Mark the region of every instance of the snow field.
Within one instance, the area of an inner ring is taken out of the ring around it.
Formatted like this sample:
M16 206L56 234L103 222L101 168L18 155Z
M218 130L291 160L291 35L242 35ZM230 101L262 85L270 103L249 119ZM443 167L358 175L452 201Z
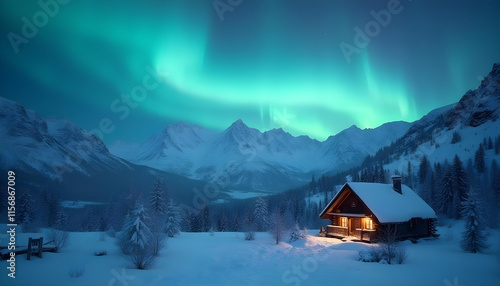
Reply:
M307 238L290 244L285 242L275 245L271 236L267 233L256 233L256 241L245 241L242 233L227 232L216 233L212 236L207 233L183 233L179 236L168 240L156 264L149 270L135 270L109 236L102 242L100 233L71 233L69 246L58 253L44 253L43 259L35 258L28 262L25 254L17 257L16 279L7 278L7 267L0 267L0 285L201 285L318 285L326 283L330 285L439 285L499 285L500 281L500 230L492 230L489 243L493 246L486 253L472 254L462 252L458 244L464 223L454 221L452 226L439 227L440 239L434 241L421 239L416 245L408 241L401 242L406 246L409 256L405 264L398 265L358 262L358 251L369 249L373 245L356 242L342 242L337 239L316 237L317 230L311 230ZM69 274L72 269L85 269L84 274L78 278L71 278ZM30 234L19 234L18 243L26 241ZM103 250L108 251L106 256L95 256L94 253ZM33 238L41 234L31 234Z

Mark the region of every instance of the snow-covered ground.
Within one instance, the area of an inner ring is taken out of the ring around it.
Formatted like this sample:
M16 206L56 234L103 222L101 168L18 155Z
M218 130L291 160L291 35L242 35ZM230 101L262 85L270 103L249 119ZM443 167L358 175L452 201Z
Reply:
M70 245L59 253L44 253L43 259L35 257L32 261L26 261L26 255L17 256L16 280L7 277L6 261L0 269L0 285L202 285L399 285L500 285L500 231L492 230L490 242L493 246L483 254L471 254L462 252L458 245L463 224L453 221L453 227L439 227L440 239L435 241L421 240L416 244L405 241L409 256L406 263L401 265L390 265L362 262L358 261L358 251L371 248L369 244L353 242L342 242L336 239L315 237L316 231L311 231L307 238L290 244L285 242L275 245L271 236L266 233L257 233L256 241L244 241L242 233L215 233L212 237L207 233L183 233L178 237L168 240L167 245L153 269L147 270L137 270L126 260L110 237L102 242L100 233L72 233ZM80 278L71 278L68 273L73 269L86 269ZM18 243L27 241L28 234L18 234ZM106 256L94 256L95 251L107 250ZM0 244L6 244L6 237L2 236ZM40 235L32 233L33 238Z

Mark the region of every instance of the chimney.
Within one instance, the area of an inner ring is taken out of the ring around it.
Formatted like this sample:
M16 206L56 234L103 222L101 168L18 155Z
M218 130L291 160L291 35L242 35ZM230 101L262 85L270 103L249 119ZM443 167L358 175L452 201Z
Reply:
M402 176L397 175L393 175L395 176L392 176L393 183L393 187L394 191L399 192L397 193L402 194L401 177Z

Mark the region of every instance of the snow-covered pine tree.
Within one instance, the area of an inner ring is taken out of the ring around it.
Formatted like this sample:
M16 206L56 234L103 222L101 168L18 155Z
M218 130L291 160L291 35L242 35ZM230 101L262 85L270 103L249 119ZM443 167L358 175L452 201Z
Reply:
M474 253L479 252L489 247L487 243L487 234L485 228L484 214L481 203L478 198L477 192L471 189L468 194L468 198L463 204L462 212L462 216L465 221L465 230L462 234L462 239L460 242L460 246L464 251Z
M32 225L36 217L35 204L33 198L29 192L31 192L27 190L21 194L18 199L18 213L19 221L23 226L23 232L30 232L32 228Z
M270 222L269 231L272 235L275 240L276 244L279 244L283 239L286 233L287 229L286 220L285 222L284 215L277 209L272 213Z
M203 229L202 227L203 232L208 232L212 227L211 222L210 213L209 209L208 204L205 204L205 206L203 210L203 217L202 221Z
M261 197L260 197L256 200L255 204L254 215L254 221L256 225L257 229L257 231L264 231L267 229L268 221L268 210L267 203L265 199Z
M453 162L452 168L452 172L453 196L453 218L460 218L461 203L465 200L469 187L467 180L467 175L464 168L462 163L458 155L455 155Z
M55 220L53 229L49 230L48 237L51 242L55 245L55 251L57 252L63 248L67 243L69 239L69 232L64 230L68 224L68 216L65 211L61 207L57 212Z
M491 187L493 190L494 195L496 204L497 204L497 209L500 209L500 167L498 166L497 165L496 160L493 160L492 165L492 173L491 177L492 179L492 183Z
M301 239L305 238L307 234L307 229L301 230L298 223L296 223L293 231L290 233L290 237L289 242L291 243Z
M179 208L175 206L172 199L170 199L170 201L167 206L166 208L165 215L166 221L165 226L165 230L166 234L170 237L173 237L179 234L181 229L180 222L181 224L181 216Z
M439 198L440 211L449 217L453 217L453 199L454 195L453 184L453 174L452 169L450 166L446 171L445 175L444 175L441 188L441 192Z
M55 224L55 228L61 230L65 229L68 224L68 216L65 211L61 208L59 208L59 209L56 216Z
M119 238L118 242L125 254L129 255L130 259L137 269L146 269L150 267L154 261L154 255L152 245L152 234L148 225L149 221L144 206L141 204L137 204L134 210L126 222Z
M165 194L162 181L158 178L155 184L154 190L151 192L150 197L150 203L152 207L152 211L156 214L162 215L165 211L165 206L166 202L165 198Z
M150 195L150 204L151 206L150 217L151 215L150 224L152 236L152 246L154 255L158 255L159 250L163 247L163 245L165 238L164 227L165 229L165 221L164 217L166 208L165 193L163 189L163 184L159 177L156 181L154 189Z

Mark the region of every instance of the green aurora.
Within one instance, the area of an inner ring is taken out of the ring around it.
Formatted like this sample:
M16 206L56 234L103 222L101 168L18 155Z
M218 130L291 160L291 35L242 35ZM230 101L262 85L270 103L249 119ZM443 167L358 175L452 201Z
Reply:
M433 109L456 102L469 89L475 88L494 63L500 61L499 1L399 1L399 10L369 43L347 60L339 45L343 42L353 45L356 34L355 27L362 27L374 20L373 13L388 9L389 1L339 1L335 0L217 1L188 0L180 1L90 1L76 0L68 1L42 0L41 3L57 3L57 10L32 37L14 47L12 43L12 32L23 38L23 16L31 22L44 20L33 18L44 6L34 1L1 1L2 68L0 94L42 114L68 118L87 130L97 129L102 118L108 118L116 128L102 137L106 143L121 140L142 141L168 124L181 121L220 131L238 119L262 131L280 127L294 135L306 134L321 141L354 124L361 128L373 128L390 121L415 121ZM129 95L139 90L146 76L154 86L125 114L122 94ZM160 78L157 85L153 75Z

